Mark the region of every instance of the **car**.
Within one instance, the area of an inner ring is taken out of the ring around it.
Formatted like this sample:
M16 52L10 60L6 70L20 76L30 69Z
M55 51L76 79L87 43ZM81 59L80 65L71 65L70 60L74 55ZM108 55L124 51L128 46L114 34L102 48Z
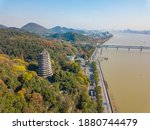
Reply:
M103 105L107 106L107 102L104 102Z
M90 85L93 86L94 85L91 81Z
M91 86L94 86L94 81L93 79L90 83Z
M89 95L91 96L95 96L95 91L92 89L89 90Z

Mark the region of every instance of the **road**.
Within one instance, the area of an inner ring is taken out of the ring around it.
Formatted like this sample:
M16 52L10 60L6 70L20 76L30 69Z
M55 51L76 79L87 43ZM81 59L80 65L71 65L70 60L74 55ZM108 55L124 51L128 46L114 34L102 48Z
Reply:
M91 83L88 88L89 92L91 90L95 91L95 86L94 82L93 73L92 63L89 63L84 69L85 74L87 75L90 80ZM96 101L96 95L90 97L92 98L92 99Z
M99 82L100 80L99 85L101 87L102 93L103 106L104 110L103 112L106 113L113 113L112 105L110 99L107 88L106 87L103 74L100 62L100 49L96 49L96 54L95 52L94 59L92 60L96 61L97 65L97 67L99 75Z

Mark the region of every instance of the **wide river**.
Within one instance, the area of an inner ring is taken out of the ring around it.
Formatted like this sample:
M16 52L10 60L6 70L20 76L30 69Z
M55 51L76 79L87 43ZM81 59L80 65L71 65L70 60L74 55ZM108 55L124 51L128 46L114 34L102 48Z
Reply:
M103 49L101 52L101 62L102 68L104 75L105 80L107 81L108 87L109 92L111 99L115 112L146 112L150 112L150 50L148 51L132 50L132 48L129 52L128 49ZM121 33L113 33L114 36L108 41L104 44L121 45L143 45L150 46L150 35L135 34ZM105 59L108 58L108 60Z

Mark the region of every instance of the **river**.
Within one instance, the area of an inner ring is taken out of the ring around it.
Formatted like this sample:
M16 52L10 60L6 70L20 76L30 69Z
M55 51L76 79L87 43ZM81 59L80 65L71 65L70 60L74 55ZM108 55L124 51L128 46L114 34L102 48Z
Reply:
M139 113L150 112L150 100L149 102L150 96L150 51L148 51L132 50L132 48L129 52L128 49L103 49L101 52L100 61L101 59L101 64L104 75L105 80L107 81L109 94L110 95L113 106L115 112L132 112L136 113L137 112ZM137 34L119 33L113 33L114 36L108 41L104 44L123 45L143 45L150 46L150 35ZM104 57L108 57L107 61Z

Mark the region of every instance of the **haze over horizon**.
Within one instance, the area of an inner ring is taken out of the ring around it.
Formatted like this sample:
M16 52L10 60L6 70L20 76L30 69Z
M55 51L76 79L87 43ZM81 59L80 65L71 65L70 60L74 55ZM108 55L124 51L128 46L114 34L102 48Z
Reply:
M113 30L125 29L146 30L150 30L150 0L52 0L37 0L39 1L33 0L28 1L26 0L0 0L0 23L9 27L21 27L29 22L33 22L41 25L47 28L50 28L56 26L62 26L81 29L92 29L96 30L100 29Z

